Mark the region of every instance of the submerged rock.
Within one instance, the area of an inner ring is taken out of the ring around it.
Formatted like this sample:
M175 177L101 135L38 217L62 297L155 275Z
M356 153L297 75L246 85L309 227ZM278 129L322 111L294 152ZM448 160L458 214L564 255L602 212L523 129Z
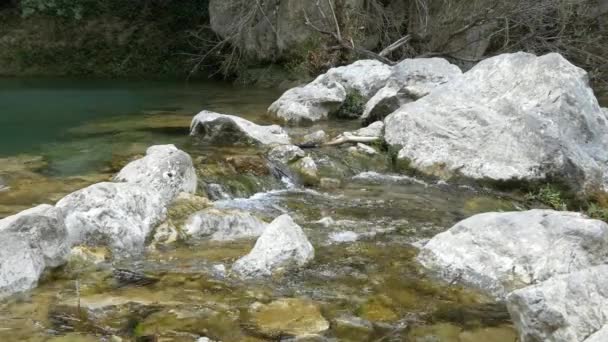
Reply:
M548 210L532 210L523 212L495 213L479 214L458 223L447 231L436 236L423 247L418 257L419 262L448 282L459 281L477 288L497 297L503 297L509 292L547 279L558 274L565 274L591 266L608 262L608 224L598 220L592 220L581 214Z
M327 141L328 137L325 131L321 130L320 130L313 132L306 135L302 138L302 140L301 144L305 146L319 146L323 144Z
M292 164L292 168L299 178L303 184L308 185L315 185L319 183L319 177L318 168L316 163L311 157L307 156L303 158Z
M382 120L387 116L399 108L403 104L417 100L427 95L438 86L446 83L462 75L462 71L455 65L451 64L446 60L441 58L418 58L414 59L406 59L393 67L391 76L386 86L378 91L367 103L363 114L361 118L364 122L372 122L376 120Z
M254 326L257 332L264 336L271 338L276 338L288 336L302 336L312 334L318 334L324 332L329 329L329 323L322 315L319 307L313 301L291 298L280 299L267 304L256 303L252 305L248 313L250 323Z
M268 153L268 159L274 162L278 162L286 165L290 163L294 162L305 157L306 153L302 149L297 146L293 145L281 145L283 146L278 146L272 149Z
M21 236L12 233L0 232L0 298L12 295L12 294L32 289L36 286L41 275L45 268L44 256L37 250L30 247L30 243Z
M184 232L190 237L195 238L208 238L212 240L225 241L238 239L259 237L264 231L266 227L266 223L247 212L232 210L222 210L214 208L209 208L191 215L184 228Z
M258 240L250 253L242 258L236 261L232 269L234 272L243 277L252 277L269 276L274 272L281 268L302 267L314 258L314 249L308 240L301 227L296 224L289 215L282 215L269 224Z
M163 199L157 191L134 184L128 183L99 183L73 193L65 197L57 203L57 207L64 211L69 243L73 245L108 246L115 255L129 255L141 253L146 239L151 232L153 228L164 220L166 215L166 210Z
M0 220L0 232L9 232L19 236L29 243L30 247L35 251L39 252L43 256L46 266L53 267L59 266L65 263L71 248L67 242L67 233L62 211L50 205L41 205Z
M415 102L406 104L387 118L385 136L387 143L399 151L397 158L408 162L409 166L425 173L447 178L459 175L475 179L534 181L557 176L578 189L589 187L602 190L608 183L607 163L608 155L608 118L602 113L588 81L586 72L570 63L558 54L553 53L540 57L525 53L513 53L486 59L460 77L436 88L431 94Z
M310 84L288 90L276 101L269 108L269 114L290 123L311 122L327 119L331 115L338 111L343 103L347 100L349 94L355 94L367 100L384 86L391 74L391 67L375 60L361 60L349 65L330 69L326 74L321 75Z
M586 269L566 275L556 276L539 284L515 291L508 296L507 300L508 308L519 331L522 342L548 341L563 342L590 342L606 334L606 324L608 324L608 265L603 265Z
M230 115L220 114L208 111L202 111L194 117L191 126L191 135L195 136L205 142L220 145L284 145L290 143L289 135L278 125L262 126L236 116Z
M166 203L171 203L180 192L193 193L197 190L197 176L193 165L192 160L188 154L178 149L173 145L160 145L148 148L145 157L134 161L125 166L114 178L115 181L119 181L131 183L151 188L161 194Z

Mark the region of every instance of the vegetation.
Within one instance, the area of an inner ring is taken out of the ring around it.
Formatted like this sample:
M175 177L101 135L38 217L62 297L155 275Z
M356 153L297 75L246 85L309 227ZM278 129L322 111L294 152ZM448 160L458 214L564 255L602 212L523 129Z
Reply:
M532 192L527 195L526 198L529 201L537 201L547 205L552 208L556 210L568 210L568 207L561 191L554 185L546 184L538 189L536 192Z

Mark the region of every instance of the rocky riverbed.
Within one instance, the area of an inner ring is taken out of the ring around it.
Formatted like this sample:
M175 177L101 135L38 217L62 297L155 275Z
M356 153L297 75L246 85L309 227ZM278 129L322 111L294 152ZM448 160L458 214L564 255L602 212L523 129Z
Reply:
M119 136L123 142L97 172L59 177L48 175L53 163L48 156L3 157L0 170L0 234L3 246L0 252L0 340L61 341L261 341L265 340L358 341L576 341L600 341L608 315L604 314L608 225L577 213L555 211L527 195L538 183L555 182L566 184L579 198L604 189L607 169L605 154L608 118L586 82L585 73L557 55L512 54L495 57L465 73L441 59L409 60L392 68L368 60L332 70L310 84L290 90L269 107L270 119L228 106L220 113L204 110L197 114L157 112L142 117L96 121L71 129L71 134L109 141Z

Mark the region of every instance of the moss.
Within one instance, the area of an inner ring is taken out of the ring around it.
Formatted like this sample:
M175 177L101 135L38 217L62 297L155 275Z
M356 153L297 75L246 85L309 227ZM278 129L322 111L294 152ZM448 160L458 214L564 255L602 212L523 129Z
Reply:
M354 119L359 118L363 114L365 107L366 102L366 98L359 93L357 90L352 90L347 93L345 100L337 111L332 115L338 118L345 119Z
M567 205L561 190L557 186L550 184L546 184L534 192L529 193L526 197L527 200L532 201L537 201L547 205L556 210L567 210Z

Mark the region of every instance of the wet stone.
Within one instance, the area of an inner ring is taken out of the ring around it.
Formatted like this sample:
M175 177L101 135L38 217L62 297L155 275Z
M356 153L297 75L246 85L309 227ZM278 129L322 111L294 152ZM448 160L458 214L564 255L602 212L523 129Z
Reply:
M329 329L329 323L323 316L318 305L312 301L301 299L290 298L288 299L280 299L268 304L254 303L250 308L248 314L248 320L252 325L256 332L269 338L275 338L281 336L300 336L321 333Z

